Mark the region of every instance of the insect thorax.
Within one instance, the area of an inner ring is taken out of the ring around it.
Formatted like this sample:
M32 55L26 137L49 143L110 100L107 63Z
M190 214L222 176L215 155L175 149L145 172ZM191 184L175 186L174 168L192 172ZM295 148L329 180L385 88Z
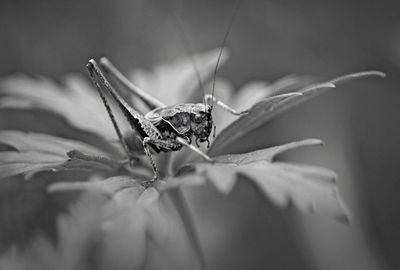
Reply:
M213 125L210 108L206 105L201 103L197 104L181 104L164 108L160 108L149 113L146 116L157 128L165 138L176 138L176 136L182 137L191 143L192 136L193 137L201 142L207 141L212 129Z

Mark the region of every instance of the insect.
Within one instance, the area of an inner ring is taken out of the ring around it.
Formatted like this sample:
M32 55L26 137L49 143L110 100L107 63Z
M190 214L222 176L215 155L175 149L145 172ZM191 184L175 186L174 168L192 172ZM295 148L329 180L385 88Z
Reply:
M151 151L158 153L162 152L179 151L184 146L196 153L209 162L213 162L213 160L199 149L199 143L207 142L207 148L210 143L209 138L214 128L214 137L216 127L212 118L214 103L232 114L240 116L247 113L247 111L238 112L221 101L216 99L214 95L215 83L216 74L226 40L228 36L239 5L237 5L228 28L225 34L215 67L212 90L212 94L204 94L203 103L189 103L167 106L138 87L131 82L106 58L101 58L99 64L93 59L89 60L87 67L90 77L98 92L105 106L121 144L130 161L135 160L135 155L126 142L117 123L111 108L106 98L107 92L117 104L132 128L139 136L145 153L148 157L152 166L154 174L153 178L143 183L145 187L151 186L159 177L157 166L152 156ZM136 110L122 98L118 91L115 90L107 77L107 75L114 79L146 104L150 110L147 114L143 115ZM200 77L196 68L193 62L199 81L200 88L202 88ZM196 146L193 145L193 139Z
M212 118L212 111L215 104L235 115L243 115L248 111L238 112L221 101L216 99L213 94L208 94L204 96L204 103L188 103L169 106L165 105L136 86L120 73L109 60L102 57L98 65L94 59L89 60L87 67L91 78L106 108L120 142L125 152L130 160L135 160L134 155L125 141L103 91L105 90L117 104L132 128L139 134L145 154L148 156L153 169L154 175L151 180L144 182L145 187L151 186L159 177L157 166L152 156L151 150L157 153L163 152L178 151L185 146L199 155L206 160L212 162L212 159L198 148L199 144L206 142L209 147L209 138L215 125ZM120 96L119 92L114 89L105 74L105 73L112 77L138 97L152 110L144 115L137 111ZM193 139L196 146L193 145Z

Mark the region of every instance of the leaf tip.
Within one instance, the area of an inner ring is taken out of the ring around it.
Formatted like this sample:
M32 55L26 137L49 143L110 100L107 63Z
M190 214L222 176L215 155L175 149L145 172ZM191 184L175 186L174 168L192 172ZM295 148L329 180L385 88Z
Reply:
M300 92L289 92L291 93L282 94L277 96L284 98L287 97L297 96L301 96L304 94Z
M337 220L341 223L346 225L350 225L352 219L352 215L351 212L347 206L342 200L339 196L340 195L336 195L339 197L337 198L340 208L342 209L342 213L337 217Z
M381 71L377 70L372 70L374 71L369 71L369 75L376 76L383 78L386 78L387 76L387 74Z
M348 82L349 81L360 78L375 76L383 78L387 76L386 75L384 72L376 70L371 70L369 71L365 71L344 75L330 81L330 83L332 83L336 85L340 83Z
M48 186L47 188L47 192L49 193L53 193L71 191L80 191L84 189L84 186L80 183L59 182L58 183L54 183Z
M328 83L324 83L320 85L320 88L335 88L338 86L333 82L326 82Z
M311 139L306 140L307 144L312 145L317 145L324 146L325 144L325 142L323 140L315 138L311 138Z
M350 225L351 221L351 220L350 216L346 213L343 213L343 214L337 217L337 221L345 225Z
M364 77L375 76L379 77L384 78L386 77L386 73L383 72L378 70L372 70L368 71L365 71L352 74L350 74L347 76L356 78L359 77Z
M334 218L336 221L344 225L349 225L351 224L352 216L350 212L343 202L341 201L339 201L339 202L342 212L337 214Z
M383 77L381 78L386 78L387 76L387 74L383 72L378 71L378 76Z
M48 186L46 191L50 194L61 192L84 192L82 191L91 192L89 191L99 192L107 197L111 197L112 196L112 192L98 185L97 186L95 182L57 182L59 183L54 183Z

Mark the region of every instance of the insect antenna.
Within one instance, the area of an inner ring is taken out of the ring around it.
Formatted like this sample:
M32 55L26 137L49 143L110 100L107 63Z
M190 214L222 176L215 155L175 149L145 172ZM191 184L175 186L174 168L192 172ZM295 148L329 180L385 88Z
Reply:
M204 97L205 95L205 90L199 70L193 55L189 40L179 16L176 14L172 12L172 16L176 19L173 21L175 22L180 32L180 36L183 46L184 50L190 61L195 72L198 81L198 85L201 90L203 94Z
M241 1L239 0L237 0L236 3L233 13L231 18L226 32L223 39L219 53L214 71L214 75L212 86L211 110L212 110L214 101L214 97L216 78L219 65L222 55L226 42L230 32L235 19L240 6Z

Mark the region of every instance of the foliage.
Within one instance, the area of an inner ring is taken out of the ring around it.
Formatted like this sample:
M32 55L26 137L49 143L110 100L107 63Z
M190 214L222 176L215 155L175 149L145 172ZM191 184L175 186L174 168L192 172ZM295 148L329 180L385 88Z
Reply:
M46 134L13 130L0 130L0 140L5 150L0 153L0 176L4 181L12 176L24 175L35 183L46 171L51 180L44 186L49 194L56 197L75 192L80 194L78 201L71 204L68 214L62 214L56 217L57 243L54 247L45 236L38 234L21 249L13 246L0 261L0 265L6 268L54 269L61 265L64 269L113 268L113 263L126 266L120 269L142 268L146 266L149 242L164 243L168 237L168 228L173 225L171 209L167 207L166 197L170 198L180 216L193 251L203 269L206 265L194 224L182 192L183 187L211 184L219 193L228 194L234 189L237 181L247 181L255 185L262 196L281 209L292 205L301 211L327 215L347 224L349 220L349 213L339 195L336 185L336 175L331 171L321 167L281 162L275 162L274 158L281 153L299 147L323 144L320 140L310 139L240 154L229 154L229 146L259 126L264 124L290 109L348 80L368 76L383 76L381 72L372 71L351 74L321 83L310 83L311 77L290 76L271 84L260 82L247 85L235 93L220 79L217 83L217 94L225 95L240 109L247 109L249 113L237 119L218 115L214 116L217 125L224 128L217 135L207 154L215 158L215 163L207 163L198 158L194 159L185 151L163 155L164 161L170 159L168 165L161 169L164 177L152 187L146 189L139 183L149 178L152 172L145 158L139 158L135 166L129 167L122 157L121 147L115 144L116 136L99 98L85 80L78 76L69 77L62 86L47 79L17 76L4 79L0 85L0 109L11 108L29 113L33 110L40 110L63 117L72 128L98 135L108 141L110 152L101 149L91 141L80 140ZM153 71L136 71L132 77L139 87L152 90L155 96L169 105L181 102L190 102L189 98L198 96L195 73L188 58L173 63L161 65ZM205 81L212 73L217 50L195 56L202 77ZM83 180L72 177L59 178L57 172L77 172L89 173L87 178Z

